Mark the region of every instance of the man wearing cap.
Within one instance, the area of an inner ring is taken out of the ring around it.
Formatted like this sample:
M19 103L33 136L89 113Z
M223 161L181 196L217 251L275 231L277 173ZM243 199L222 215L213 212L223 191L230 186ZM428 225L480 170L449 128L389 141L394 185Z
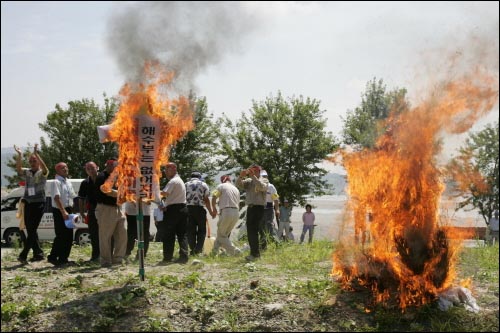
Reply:
M207 212L203 205L207 208L211 216L214 216L210 205L209 196L210 192L207 184L201 180L201 173L194 171L191 175L191 179L185 184L186 190L186 199L188 211L188 218L187 237L189 245L191 251L191 255L198 255L202 253L206 235Z
M213 217L217 215L217 198L219 201L220 214L217 224L217 234L212 252L214 255L218 254L219 248L220 247L224 248L228 254L237 255L242 251L234 246L229 237L234 227L239 219L239 209L240 193L238 189L231 183L231 179L229 175L223 175L221 178L221 182L213 192L212 201L212 210L214 214Z
M63 161L55 165L56 174L52 189L52 193L51 194L55 236L49 256L47 257L48 261L54 265L61 265L69 263L68 258L70 254L73 242L73 229L67 228L65 222L69 217L73 210L73 199L77 196L71 183L67 179L69 171L68 166Z
M102 187L117 165L117 161L114 157L106 161L106 166L104 171L98 174L95 184L97 206L96 207L96 215L99 228L99 237L100 259L101 266L108 267L114 264L118 264L122 263L125 256L127 243L127 232L125 226L125 216L121 210L121 208L117 203L117 190L114 189L106 193L102 191Z
M30 168L22 168L22 152L20 148L14 145L14 148L18 154L16 162L16 170L19 176L25 176L25 191L22 200L24 204L24 221L27 232L27 238L24 243L24 247L18 257L18 261L26 265L29 251L33 249L33 256L30 261L40 261L44 259L44 254L39 242L37 230L41 221L44 211L46 198L45 187L49 172L44 162L38 154L38 144L35 144L33 153L29 158Z
M246 260L251 261L258 259L260 257L259 240L259 225L263 217L264 211L264 207L266 203L266 194L269 181L265 178L260 176L261 167L257 164L253 164L247 169L242 170L236 182L236 186L241 189L246 191L246 197L245 202L247 206L246 222L248 239L250 248L250 255L246 257Z
M266 193L266 204L264 210L263 218L261 222L259 227L260 241L260 246L261 250L265 250L267 247L267 243L269 239L275 242L279 242L274 222L274 217L276 214L277 222L279 224L279 196L276 188L273 184L269 182ZM260 174L263 178L269 179L266 170L262 170Z
M162 238L163 244L163 262L167 263L172 262L176 236L179 244L179 257L175 262L182 264L188 263L188 243L186 234L188 219L188 210L186 206L186 188L184 183L177 172L177 164L170 162L166 165L165 172L166 176L169 180L167 184L161 193L161 197L165 197L165 203L166 207L164 212L163 221L163 230L164 234Z

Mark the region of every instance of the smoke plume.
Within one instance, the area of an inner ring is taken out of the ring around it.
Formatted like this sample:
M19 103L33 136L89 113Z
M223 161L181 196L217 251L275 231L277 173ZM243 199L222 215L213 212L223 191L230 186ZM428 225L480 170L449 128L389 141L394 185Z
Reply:
M240 49L245 37L256 27L256 20L248 9L239 2L192 2L170 1L168 2L138 2L117 11L110 19L108 23L108 45L127 81L136 83L144 81L143 72L145 62L161 63L168 71L174 71L173 92L185 94L190 90L196 90L195 81L196 77L211 65L218 64L226 54Z

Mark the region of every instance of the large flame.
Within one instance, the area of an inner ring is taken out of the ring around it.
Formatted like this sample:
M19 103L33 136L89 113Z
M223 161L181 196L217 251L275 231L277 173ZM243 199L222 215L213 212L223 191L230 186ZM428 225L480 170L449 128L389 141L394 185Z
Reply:
M119 147L118 165L106 182L103 189L108 191L115 185L118 189L118 203L137 200L136 194L128 189L134 179L142 179L139 163L140 159L140 150L137 132L137 118L142 115L146 115L160 123L161 131L157 146L158 153L153 162L153 184L159 185L159 179L161 175L160 166L168 162L171 146L193 128L193 112L187 97L181 96L175 99L169 99L165 94L174 76L174 72L168 72L158 64L146 63L145 68L146 82L137 84L126 83L120 91L121 99L120 109L115 116L109 134L109 139L118 143ZM148 197L153 196L156 189L149 186L145 189Z
M441 172L435 159L440 147L437 141L442 130L453 133L462 133L471 127L477 119L491 110L498 100L498 83L493 77L477 71L474 75L437 87L432 95L415 108L391 115L384 125L387 131L378 141L374 149L351 153L343 152L342 159L348 174L349 205L354 220L354 235L357 245L352 246L352 235L342 241L334 255L334 267L332 273L340 276L340 280L347 289L362 286L370 288L378 302L395 300L401 309L411 305L421 305L434 300L437 294L449 286L455 278L455 265L457 250L461 242L450 241L460 235L450 235L451 229L439 225L439 200L444 189ZM365 237L370 235L370 241Z

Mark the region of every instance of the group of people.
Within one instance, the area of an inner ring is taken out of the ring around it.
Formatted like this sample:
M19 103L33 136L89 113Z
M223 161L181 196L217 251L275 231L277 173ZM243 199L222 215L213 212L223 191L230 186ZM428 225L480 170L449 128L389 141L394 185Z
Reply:
M37 230L45 210L45 203L46 199L45 188L49 172L46 165L38 153L38 145L35 145L33 153L29 158L30 168L22 168L22 150L18 147L14 146L17 153L16 168L18 175L24 177L25 181L25 192L21 202L23 209L24 222L27 233L27 237L24 243L23 249L17 259L22 263L27 263L27 256L31 249L33 252L33 256L29 261L40 261L46 259L39 242ZM55 165L56 174L51 194L55 236L50 253L47 257L47 260L54 265L60 265L69 263L68 259L71 251L73 240L73 231L65 226L65 222L69 217L73 210L73 199L77 196L71 184L67 180L69 171L68 167L65 163L61 162Z
M292 239L290 220L292 208L287 199L280 202L276 188L269 182L267 173L255 164L241 172L234 186L230 175L222 175L219 184L212 193L199 172L192 172L190 180L185 183L178 174L176 164L170 161L163 169L168 182L161 192L157 208L151 215L151 200L142 201L143 229L147 231L144 241L144 256L148 253L150 220L152 214L157 228L157 239L163 243L163 263L177 262L183 264L188 261L189 255L194 256L203 253L207 231L207 213L213 218L219 217L217 224L217 234L211 254L217 255L222 248L229 255L237 255L243 252L230 241L230 235L239 220L240 190L246 191L247 219L247 231L251 254L245 258L250 261L260 257L260 251L266 249L269 240L279 241L285 232L284 240ZM77 207L73 207L74 199L78 197L79 211L88 225L92 248L90 261L99 263L104 267L122 263L133 252L135 241L140 238L137 231L139 208L137 202L126 202L123 210L117 202L117 189L103 192L102 186L111 175L118 162L114 157L106 162L104 171L100 172L96 163L90 160L84 166L88 177L84 179L77 195L68 179L69 170L67 164L62 162L55 165L56 174L51 194L52 209L54 221L55 238L47 261L56 266L70 263L69 258L73 242L73 230L66 227L65 222ZM38 240L37 230L45 209L45 188L49 171L38 153L39 146L35 145L33 154L29 158L30 168L22 168L22 151L15 146L18 156L16 165L19 176L24 176L26 183L25 192L22 200L27 238L17 260L26 264L29 251L33 251L32 261L44 260L45 256ZM314 215L311 211L311 206L307 205L303 218L304 226L301 238L302 243L308 231L310 243L313 237ZM179 245L179 257L173 261L176 239ZM274 226L274 215L279 225L277 232Z
M93 162L86 163L85 168L88 177L82 182L78 195L68 180L69 169L66 163L60 162L55 165L56 174L51 190L51 201L55 235L51 250L46 260L56 266L72 263L69 258L73 242L73 229L67 227L65 222L78 207L73 207L75 197L80 197L79 204L79 210L88 223L92 248L91 261L99 261L104 266L109 266L113 263L120 263L124 257L127 246L127 233L122 212L116 200L116 190L109 193L102 192L100 188L112 172L117 163L116 159L111 159L106 162L106 169L99 174L97 165ZM18 259L23 264L27 262L28 253L32 250L34 255L29 261L40 261L46 259L38 238L37 230L46 209L46 196L45 189L49 172L44 162L38 153L38 145L34 145L34 151L29 158L30 168L22 168L22 152L19 147L13 146L18 154L16 164L17 174L25 178L25 191L21 203L24 207L24 216L23 220L27 231L27 237Z

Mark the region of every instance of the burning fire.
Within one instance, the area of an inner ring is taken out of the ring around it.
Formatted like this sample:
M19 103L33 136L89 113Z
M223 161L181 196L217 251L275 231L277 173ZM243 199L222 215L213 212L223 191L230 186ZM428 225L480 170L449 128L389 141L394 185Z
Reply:
M461 133L469 129L477 119L490 111L498 100L498 83L494 78L485 74L477 73L474 77L467 77L460 81L447 83L436 89L432 95L415 108L396 114L392 114L385 124L387 131L378 141L374 149L351 153L342 152L342 158L349 178L349 207L352 211L355 239L359 242L360 235L363 241L352 247L352 236L340 244L333 258L335 264L331 274L340 276L340 280L345 288L367 287L371 290L376 302L396 301L401 309L424 304L434 300L439 293L451 285L455 277L456 254L461 242L450 241L458 236L451 234L451 230L439 225L439 201L444 188L441 172L435 158L440 149L437 139L442 130L454 133ZM370 234L370 243L365 237Z
M159 186L159 180L161 176L160 167L168 162L169 155L171 146L193 128L193 113L188 98L181 96L176 99L169 99L159 91L166 90L174 77L174 73L165 71L159 64L147 63L145 67L146 82L134 85L129 83L125 84L120 92L122 100L109 132L109 139L118 143L119 147L118 165L103 186L103 190L110 191L114 184L118 187L118 203L137 200L137 192L131 189L135 186L141 189L141 197L152 197ZM147 129L152 133L148 133L143 129L138 128L139 121L145 118L151 126ZM147 170L141 163L146 161L151 163L151 170ZM147 137L146 141L141 144L138 138L141 134ZM138 184L134 183L139 180Z

